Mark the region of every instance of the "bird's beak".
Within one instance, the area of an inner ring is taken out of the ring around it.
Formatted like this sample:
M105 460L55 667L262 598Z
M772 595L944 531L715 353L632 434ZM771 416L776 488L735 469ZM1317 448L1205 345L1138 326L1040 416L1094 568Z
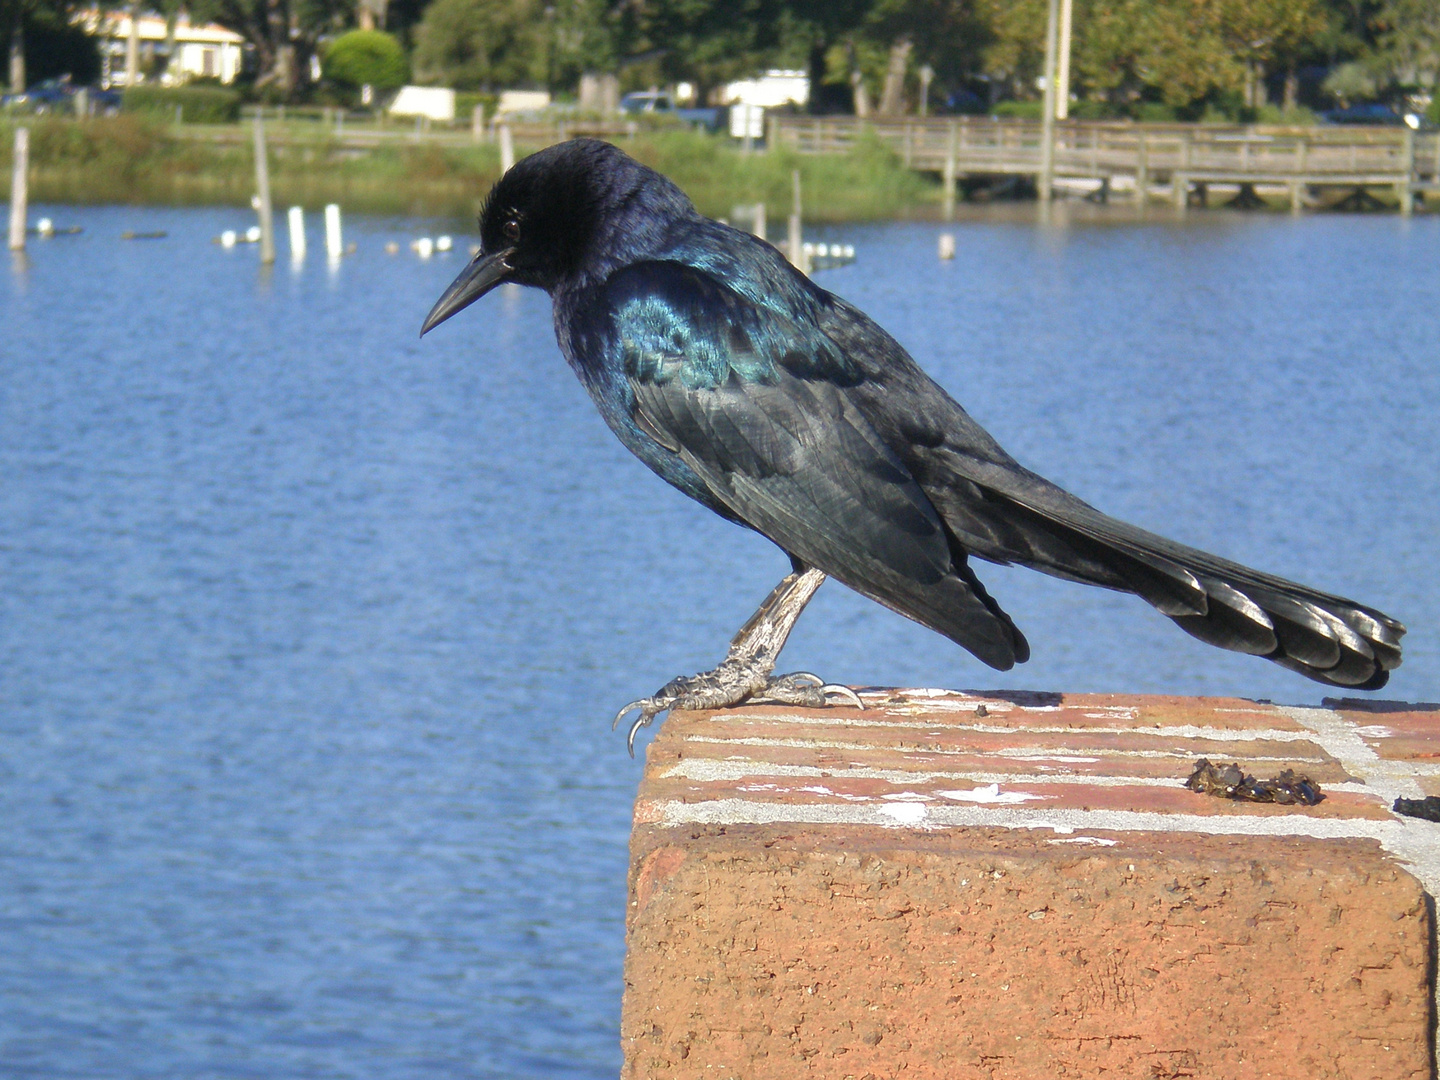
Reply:
M422 337L429 331L480 298L502 281L512 269L506 258L513 253L514 248L507 248L492 254L478 256L467 265L437 301L424 321L420 333Z

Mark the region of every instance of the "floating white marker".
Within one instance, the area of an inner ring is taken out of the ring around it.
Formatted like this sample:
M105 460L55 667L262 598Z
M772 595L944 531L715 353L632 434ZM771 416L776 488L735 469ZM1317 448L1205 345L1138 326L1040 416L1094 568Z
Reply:
M230 248L235 246L238 240L238 236L235 230L224 230L220 236L220 245L225 248Z
M325 227L327 256L333 260L341 258L344 252L342 239L340 207L332 203L325 206Z
M819 257L823 258L828 257L830 253L829 246L824 243L820 243L815 246L815 254Z
M950 260L954 258L956 249L954 234L948 232L939 234L938 243L938 255L941 260Z
M54 235L54 226L52 220L47 217L43 217L38 220L36 228L37 234L43 237L48 237Z
M257 243L261 240L262 232L261 227L257 225L249 227L246 231L245 236L246 243Z
M303 260L306 254L306 237L303 216L303 209L298 206L291 206L288 211L288 223L289 239L292 261L298 262Z
M388 255L394 255L399 254L400 246L397 242L391 241L384 244L384 252Z
M428 259L432 255L435 248L434 241L428 237L422 237L412 243L412 249L423 259Z
M440 235L435 242L435 250L439 252L447 252L451 250L453 245L453 239L448 235Z

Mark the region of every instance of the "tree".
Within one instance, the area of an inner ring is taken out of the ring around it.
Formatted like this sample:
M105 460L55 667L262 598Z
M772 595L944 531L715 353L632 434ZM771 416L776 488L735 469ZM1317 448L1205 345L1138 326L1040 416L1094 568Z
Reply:
M325 78L353 88L369 85L380 91L400 88L409 80L409 65L403 49L393 36L378 30L355 30L342 35L330 44L324 53L323 68Z
M420 81L468 89L494 89L505 86L547 84L548 53L547 23L539 0L433 0L416 28L415 68Z
M1386 0L1376 19L1378 34L1376 57L1380 65L1394 81L1402 85L1434 87L1440 74L1440 5L1434 0Z
M59 76L70 75L77 84L83 85L94 81L100 74L100 59L96 42L74 21L78 8L65 0L0 0L0 45L7 58L8 84L12 92L20 92L32 83Z
M270 87L285 99L294 95L322 36L345 28L353 12L352 0L192 0L191 16L200 21L213 21L241 35L253 49L261 68L256 87Z

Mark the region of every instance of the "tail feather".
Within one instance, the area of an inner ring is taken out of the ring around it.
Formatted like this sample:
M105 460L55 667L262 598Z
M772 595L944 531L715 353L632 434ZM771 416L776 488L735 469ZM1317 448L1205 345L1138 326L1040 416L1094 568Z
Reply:
M991 489L982 504L967 500L966 512L954 523L943 498L937 501L962 546L975 537L980 519L991 519L984 529L989 537L1004 533L1012 543L1002 552L983 543L972 549L980 557L1020 563L1058 576L1136 593L1196 638L1222 648L1260 656L1314 680L1351 689L1378 689L1401 662L1404 624L1372 608L1190 548L1109 517L1056 488L1004 495Z

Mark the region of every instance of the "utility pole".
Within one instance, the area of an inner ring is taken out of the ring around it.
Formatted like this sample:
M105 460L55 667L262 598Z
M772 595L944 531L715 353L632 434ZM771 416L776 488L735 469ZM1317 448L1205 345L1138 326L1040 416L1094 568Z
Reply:
M1056 96L1056 56L1057 46L1058 0L1048 0L1048 11L1044 71L1045 80L1042 119L1040 172L1037 180L1038 196L1042 206L1048 206L1052 198L1054 163L1054 127Z
M1059 63L1057 80L1056 119L1063 120L1068 119L1068 104L1070 93L1070 68L1073 14L1073 0L1061 0L1061 12L1059 32Z

